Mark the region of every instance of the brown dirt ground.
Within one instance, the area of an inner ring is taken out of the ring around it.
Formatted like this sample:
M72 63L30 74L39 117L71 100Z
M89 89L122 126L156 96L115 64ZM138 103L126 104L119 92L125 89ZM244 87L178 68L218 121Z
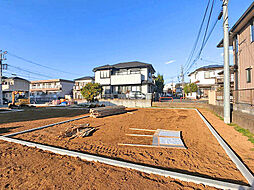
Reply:
M242 134L235 130L233 126L230 126L226 124L215 115L211 112L205 109L199 109L200 111L217 131L238 155L249 169L254 173L254 146L249 140L248 142L248 137L242 135Z
M65 124L60 125L37 131L16 136L16 137L45 144L57 146L69 149L103 155L110 157L123 159L137 163L142 163L171 169L172 170L199 176L221 179L225 181L243 183L247 182L230 159L198 115L195 111L191 110L147 109L139 109L129 113L101 118L88 118ZM125 133L136 133L138 132L129 130L130 127L140 128L157 129L178 130L182 131L183 140L188 148L187 150L177 149L153 148L145 148L118 146L118 143L124 143L151 144L152 139L148 138L132 137L127 137ZM59 137L66 129L74 124L81 124L83 123L90 123L92 126L100 128L91 137L70 139Z
M187 190L196 189L200 189L204 190L209 189L216 189L207 186L184 182L167 177L163 177L155 175L151 175L136 171L107 165L93 162L82 161L81 159L58 155L37 149L11 143L7 143L3 141L0 141L0 157L1 155L0 164L0 189L49 189L124 189L128 190L135 189L183 189Z
M71 118L80 117L83 115L88 113L88 109L71 109L57 108L59 109L53 108L33 108L29 109L24 110L26 111L20 112L4 113L0 113L0 135L21 131L28 129L42 126L70 119Z

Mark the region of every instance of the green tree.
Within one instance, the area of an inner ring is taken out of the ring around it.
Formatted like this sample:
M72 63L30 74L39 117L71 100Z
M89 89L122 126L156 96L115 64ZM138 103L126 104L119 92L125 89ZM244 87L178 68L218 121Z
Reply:
M158 74L158 75L155 80L156 90L156 92L161 93L163 92L164 84L164 80L163 75Z
M186 84L183 89L185 93L186 94L194 92L197 92L198 90L198 86L194 83L189 83L191 84Z
M81 89L81 93L84 98L89 102L94 102L96 97L101 94L102 90L102 86L98 83L88 83Z

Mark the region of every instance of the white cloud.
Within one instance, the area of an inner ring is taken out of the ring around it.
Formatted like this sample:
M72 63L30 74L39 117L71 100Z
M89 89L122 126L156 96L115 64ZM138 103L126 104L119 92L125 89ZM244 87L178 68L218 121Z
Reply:
M170 64L176 62L176 60L171 60L165 63L166 64Z

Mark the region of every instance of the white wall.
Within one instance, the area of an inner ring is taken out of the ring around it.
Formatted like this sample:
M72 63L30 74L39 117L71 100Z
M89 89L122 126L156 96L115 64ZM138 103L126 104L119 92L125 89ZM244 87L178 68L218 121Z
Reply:
M198 71L192 74L191 74L190 78L190 82L193 83L197 81L200 81L196 84L206 84L211 85L216 83L216 79L214 79L220 75L217 74L223 70L224 69L220 69L218 70L202 71ZM205 78L205 72L209 72L210 74L210 78Z
M110 82L110 78L101 78L100 76L100 72L102 71L99 70L95 72L95 81L96 83L100 83L102 85L110 85L111 81ZM110 76L110 70L103 70L105 73L107 71L108 72L108 76Z

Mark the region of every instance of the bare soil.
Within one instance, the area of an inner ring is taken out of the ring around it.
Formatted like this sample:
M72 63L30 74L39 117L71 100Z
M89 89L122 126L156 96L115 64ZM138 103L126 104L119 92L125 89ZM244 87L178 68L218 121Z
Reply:
M186 189L184 190L199 189L205 190L216 189L207 186L184 182L167 177L163 177L155 175L151 175L140 172L98 163L84 161L80 159L71 157L58 155L40 150L2 141L0 141L0 189L33 189L37 190L46 189L93 189L122 189L126 190L139 189Z
M161 167L180 172L199 176L212 178L237 183L246 184L247 182L214 137L198 115L194 110L154 109L137 109L125 114L118 115L101 118L88 118L52 127L37 131L16 136L18 138L61 147L72 150L76 150L89 153L103 155L108 157L126 160L133 162ZM119 146L118 143L148 144L152 144L152 138L140 137L130 137L125 135L128 133L139 133L128 129L132 127L146 129L161 129L182 131L182 138L188 149L184 150L180 149L164 148L146 148ZM84 124L89 122L92 127L98 127L98 129L92 136L83 138L81 137L72 139L60 137L67 128L77 124Z

